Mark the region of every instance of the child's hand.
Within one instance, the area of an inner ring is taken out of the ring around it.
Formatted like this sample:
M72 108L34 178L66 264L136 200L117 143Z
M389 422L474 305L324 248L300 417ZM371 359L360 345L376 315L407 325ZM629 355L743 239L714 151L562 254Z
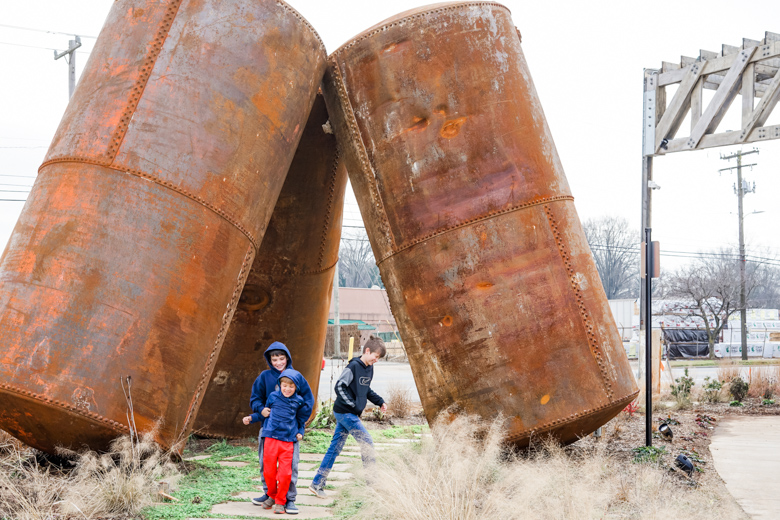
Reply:
M267 407L262 410L261 415L266 418L270 416L270 412L271 412L270 408L267 408Z
M303 437L304 436L300 434L300 433L296 435L298 441L302 440Z
M380 408L381 412L383 412L383 413L387 411L387 407L386 403L383 403Z
M244 425L248 425L252 423L251 422L252 417L250 416L246 416L244 417L243 417L242 421Z

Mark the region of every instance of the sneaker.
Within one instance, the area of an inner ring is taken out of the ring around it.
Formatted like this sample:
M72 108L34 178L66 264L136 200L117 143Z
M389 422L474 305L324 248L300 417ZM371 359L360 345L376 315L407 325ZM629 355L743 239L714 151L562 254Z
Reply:
M284 514L285 512L285 506L282 504L275 504L274 507L273 512L276 514Z
M312 484L308 488L313 494L319 498L323 499L327 499L328 497L323 489L316 487Z
M299 513L299 510L293 501L288 500L285 506L286 513L294 515Z
M269 497L267 500L262 503L262 507L265 509L271 509L274 505L275 504L275 500L274 499Z
M253 505L261 506L269 498L267 494L264 494L263 496L256 498L252 498L251 501Z

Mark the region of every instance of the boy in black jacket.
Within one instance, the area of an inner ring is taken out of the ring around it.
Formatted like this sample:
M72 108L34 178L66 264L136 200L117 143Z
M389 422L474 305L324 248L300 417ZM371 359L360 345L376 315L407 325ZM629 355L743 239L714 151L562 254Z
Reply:
M370 466L374 461L372 438L359 418L365 407L367 400L380 407L383 412L388 408L383 399L369 388L373 375L373 364L385 355L386 350L382 339L371 336L364 348L362 355L351 360L336 382L335 389L337 397L333 408L337 424L331 443L315 476L309 489L320 498L327 498L324 489L327 477L349 434L353 435L361 447L361 455L364 467Z

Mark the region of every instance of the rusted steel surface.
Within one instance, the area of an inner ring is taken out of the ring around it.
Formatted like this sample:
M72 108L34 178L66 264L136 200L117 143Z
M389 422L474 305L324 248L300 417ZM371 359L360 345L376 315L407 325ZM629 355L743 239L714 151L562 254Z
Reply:
M334 135L323 130L328 118L323 97L318 95L259 250L253 264L195 422L195 431L208 436L234 438L257 436L260 424L245 426L240 419L251 412L249 402L252 384L260 372L268 368L263 353L273 341L282 341L292 353L294 368L302 373L310 385L316 403L326 333L329 307L341 233L341 219L347 174L338 154Z
M519 37L506 8L491 2L436 4L398 15L361 34L330 55L324 90L338 140L353 143L343 154L373 248L410 361L428 421L443 411L507 417L507 440L523 445L533 433L552 432L566 443L592 431L618 413L638 392L576 211L570 191L522 52Z
M299 14L278 0L245 2L238 0L115 1L0 263L0 426L30 445L51 452L56 445L102 449L114 436L127 432L126 405L119 378L131 377L136 426L143 432L162 419L157 440L166 447L188 434L234 311L317 92L326 57L319 37Z

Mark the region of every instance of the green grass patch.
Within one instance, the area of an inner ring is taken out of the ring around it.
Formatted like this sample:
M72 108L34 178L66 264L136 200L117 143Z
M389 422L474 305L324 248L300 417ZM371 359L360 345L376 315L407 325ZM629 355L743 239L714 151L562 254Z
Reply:
M372 437L381 439L412 438L416 434L420 434L424 431L429 431L428 426L416 425L412 425L410 426L393 426L387 429L370 431Z
M664 446L659 447L655 446L643 446L641 447L633 448L634 456L634 463L659 463L663 455L667 453Z
M179 483L179 489L171 494L181 501L157 505L146 509L142 513L145 520L180 520L196 517L215 517L210 511L214 505L230 500L232 493L236 492L253 490L256 484L252 479L258 476L257 467L250 466L241 468L232 468L220 466L210 460L195 462L199 467L181 479Z
M672 360L670 365L674 368L681 367L716 367L720 365L721 361L717 360L711 360L708 359L704 360ZM772 365L778 365L777 360L763 359L757 359L744 361L740 359L733 359L740 366Z
M245 446L230 446L225 439L216 442L205 449L204 453L212 456L213 457L224 458L238 456L256 452L256 448Z

